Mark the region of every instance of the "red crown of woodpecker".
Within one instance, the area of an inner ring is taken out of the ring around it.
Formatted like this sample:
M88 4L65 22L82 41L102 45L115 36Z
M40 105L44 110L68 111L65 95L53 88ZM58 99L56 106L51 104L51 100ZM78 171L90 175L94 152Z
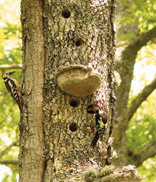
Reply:
M2 78L6 73L6 75L10 75L9 76L15 73L15 71L11 71L13 72L3 72L2 74Z
M100 106L95 104L94 106L99 108L100 109L102 108Z

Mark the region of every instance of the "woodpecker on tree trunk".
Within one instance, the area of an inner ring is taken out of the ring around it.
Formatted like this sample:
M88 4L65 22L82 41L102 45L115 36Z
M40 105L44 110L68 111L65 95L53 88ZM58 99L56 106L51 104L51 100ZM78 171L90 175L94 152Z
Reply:
M95 136L91 144L91 146L94 148L95 147L97 142L99 138L102 139L104 135L105 131L105 126L107 122L107 118L102 116L102 114L100 114L100 106L98 105L92 104L87 107L87 112L91 114L95 114L96 127L96 131Z
M21 98L21 87L19 83L15 79L11 78L11 74L12 75L16 72L14 71L12 72L5 73L7 72L2 73L2 77L4 81L6 87L8 91L11 95L12 97L18 105L20 110L22 109Z

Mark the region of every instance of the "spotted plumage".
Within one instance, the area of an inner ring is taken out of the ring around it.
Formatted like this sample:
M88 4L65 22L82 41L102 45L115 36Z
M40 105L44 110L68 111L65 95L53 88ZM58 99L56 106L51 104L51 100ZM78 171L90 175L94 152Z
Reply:
M99 112L100 110L100 106L98 105L89 105L87 108L87 112L91 114L95 114L96 127L96 131L94 139L92 141L91 146L94 148L95 147L97 142L99 138L102 139L104 135L105 131L105 126L107 122L107 119L105 117L101 116Z
M19 84L15 79L11 78L11 75L15 73L16 72L7 72L9 73L4 72L2 75L2 77L4 81L6 87L8 91L12 97L18 105L21 111L21 92L20 90L21 88Z

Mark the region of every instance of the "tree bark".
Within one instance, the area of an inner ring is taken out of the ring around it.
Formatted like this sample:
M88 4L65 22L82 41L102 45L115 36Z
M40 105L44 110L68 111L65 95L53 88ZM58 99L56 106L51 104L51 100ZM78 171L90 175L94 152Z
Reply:
M11 65L0 65L0 70L11 69L22 69L22 65L21 64L15 65L17 64L13 64Z
M112 69L114 54L114 45L113 14L114 2L112 1L108 4L100 1L96 1L83 0L67 2L61 1L58 2L45 0L43 5L44 17L44 23L45 57L45 69L44 92L44 124L46 156L46 161L44 177L44 182L57 181L84 181L84 172L90 168L97 168L106 164L109 134L113 112L112 107L114 100L112 102L112 91L113 85L112 76ZM102 75L103 79L100 89L93 95L81 99L80 103L77 108L71 107L69 103L71 98L69 95L61 91L58 86L55 79L55 74L60 66L79 65L79 64L88 66L89 65L98 71ZM94 136L93 129L95 125L94 117L89 115L86 110L87 106L94 102L100 104L103 110L107 111L108 120L105 138L99 146L94 149L91 148L91 142ZM74 123L77 125L77 130L72 132L69 127ZM77 45L77 40L83 42L81 46ZM67 19L66 14L70 15Z
M115 47L114 38L114 29L113 25L114 17L114 0L110 1L97 1L85 0L73 1L36 0L32 1L28 0L22 0L21 7L22 12L21 19L22 23L23 57L23 74L22 95L23 107L21 115L20 128L20 152L19 156L20 176L20 182L48 182L52 181L56 182L85 181L85 172L89 169L96 169L111 163L111 136L113 124L112 122L114 114L114 85L113 68ZM80 100L79 104L75 107L71 104L73 97L62 91L58 86L56 78L56 73L61 66L72 66L77 65L89 66L100 73L103 79L100 88L93 94L89 96L81 98L75 98ZM95 149L91 148L91 143L94 137L95 117L87 113L87 106L93 103L98 103L105 112L107 116L107 121L104 139L99 141Z
M13 165L18 166L18 161L16 160L0 160L0 164L3 165L7 165L5 166L9 165Z
M42 181L44 168L44 160L45 162L44 153L43 126L43 97L44 75L44 43L43 32L42 9L42 1L36 0L33 1L29 0L21 0L21 19L22 25L23 57L23 76L22 93L23 109L23 113L21 113L20 130L20 142L19 165L20 170L19 173L19 182L38 182Z

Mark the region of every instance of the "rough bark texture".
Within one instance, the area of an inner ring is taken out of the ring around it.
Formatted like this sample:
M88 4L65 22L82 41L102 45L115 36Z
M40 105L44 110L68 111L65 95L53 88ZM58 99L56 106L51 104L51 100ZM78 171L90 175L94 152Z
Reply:
M24 182L26 181L35 182L43 181L47 182L52 181L82 181L84 178L84 172L90 168L97 168L105 165L108 161L110 156L109 137L111 133L113 112L114 97L111 89L113 88L112 73L114 54L114 36L113 23L114 1L86 0L72 0L66 1L42 0L22 0L22 16L21 16L23 36L23 112L21 116L20 129L20 153L19 157L20 169L20 181ZM56 81L55 74L60 66L65 65L72 65L79 64L91 66L102 74L103 82L100 88L94 95L81 99L78 107L71 107L69 103L72 97L66 94L59 89ZM137 41L131 44L125 51L122 58L119 71L122 77L122 83L118 91L117 112L117 116L123 113L126 108L128 99L128 95L137 51L150 40L155 31L148 33L148 39L144 39L146 34L141 38L142 43ZM108 117L107 127L105 137L103 141L98 143L98 147L93 150L90 145L93 138L95 125L94 116L89 115L86 111L87 106L93 102L101 105L103 110L107 113ZM70 126L76 126L77 130L73 133ZM125 78L123 73L127 73L127 77ZM121 148L123 143L117 147ZM138 50L133 53L136 47ZM122 99L125 93L125 99Z
M43 172L44 168L44 155L43 132L43 123L42 125L43 117L42 107L43 103L43 95L44 73L44 45L43 34L42 11L42 1L36 0L32 1L30 0L22 0L21 5L21 15L22 28L23 54L23 87L22 85L23 91L22 95L23 101L23 113L21 113L20 132L20 144L19 165L20 169L19 173L20 177L20 182L38 182L42 181Z
M85 171L91 168L97 168L106 164L108 142L112 116L112 105L114 101L112 101L112 92L111 90L113 86L112 77L112 70L114 51L114 41L113 22L112 18L114 1L108 1L108 2L97 0L98 1L86 0L57 1L51 0L52 1L45 0L43 5L44 13L45 60L44 103L44 131L46 154L46 161L44 179L45 182L56 181L83 181ZM71 96L61 91L56 83L55 74L60 66L75 64L90 65L100 73L102 74L103 80L101 87L94 95L82 98L78 107L71 107L69 103ZM89 115L86 111L87 106L94 102L101 105L102 109L106 111L108 116L108 120L106 132L104 140L94 149L91 148L91 142L94 136L94 132L93 132L95 125L94 116ZM70 129L70 124L75 122L77 126L77 130L73 133ZM70 17L63 17L63 12L70 12ZM78 40L83 43L79 46Z
M111 156L111 144L112 122L114 111L114 96L113 89L114 85L113 74L113 64L115 47L114 42L114 29L113 25L114 5L114 1L98 1L90 0L57 1L52 0L38 1L22 0L22 16L21 16L23 36L23 98L23 112L21 113L20 132L20 153L19 157L20 173L20 181L23 182L52 182L64 182L85 181L85 172L89 169L95 169L110 164ZM71 106L71 96L61 91L57 84L56 77L56 72L60 66L76 65L90 66L101 74L103 79L101 86L95 94L81 99L76 108ZM94 103L98 103L107 115L107 121L105 135L102 141L99 141L96 148L91 148L91 143L94 137L95 121L94 116L88 114L86 109L88 105Z

